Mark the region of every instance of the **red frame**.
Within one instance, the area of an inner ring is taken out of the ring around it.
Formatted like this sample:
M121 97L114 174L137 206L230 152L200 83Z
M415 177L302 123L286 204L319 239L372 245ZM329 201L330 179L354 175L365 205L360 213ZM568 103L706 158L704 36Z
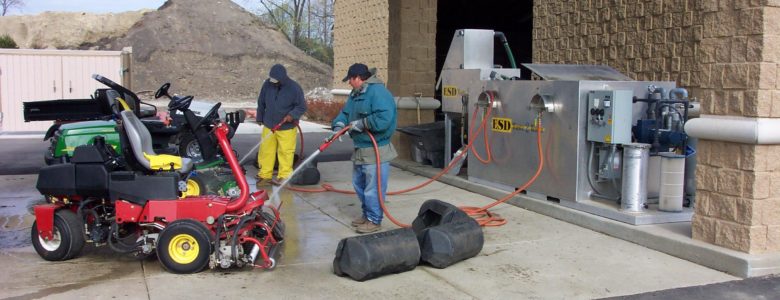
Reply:
M45 204L43 205L38 205L34 206L34 213L36 220L36 225L39 236L46 240L50 240L53 238L54 218L54 214L56 210L63 206L56 204Z
M230 129L223 123L218 123L214 131L220 146L224 153L241 191L241 195L235 198L208 195L187 197L179 199L155 199L149 200L143 205L119 199L114 202L117 223L155 223L164 227L168 223L181 219L192 219L205 224L214 232L213 225L207 223L227 213L238 215L245 215L263 206L268 198L267 192L263 190L250 194L246 178L227 137ZM248 222L239 232L241 243L250 242L260 246L264 263L261 267L271 267L271 262L265 248L278 242L272 235L272 228L261 222ZM52 204L38 205L34 206L38 232L41 237L48 240L53 237L54 212L66 205L58 202ZM269 234L263 241L242 235L256 226L264 227ZM275 220L271 227L275 226L279 218L278 212L275 208L271 207L274 212ZM77 202L83 200L79 196L73 195L70 200ZM70 208L75 209L75 205Z

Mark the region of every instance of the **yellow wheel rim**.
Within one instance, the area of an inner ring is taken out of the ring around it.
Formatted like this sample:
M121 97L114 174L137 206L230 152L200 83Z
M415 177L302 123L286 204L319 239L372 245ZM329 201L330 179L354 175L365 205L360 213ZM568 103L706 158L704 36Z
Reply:
M179 264L187 264L191 263L198 257L199 251L199 246L197 242L194 237L188 234L180 234L173 237L169 243L168 248L168 252L170 256L173 261Z
M192 179L188 179L186 183L186 190L184 194L184 197L191 196L197 196L201 195L200 190L200 185L196 181Z

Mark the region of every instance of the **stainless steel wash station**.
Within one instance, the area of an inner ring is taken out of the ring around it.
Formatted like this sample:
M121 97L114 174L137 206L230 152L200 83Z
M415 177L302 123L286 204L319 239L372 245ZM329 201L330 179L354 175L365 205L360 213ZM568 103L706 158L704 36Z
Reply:
M493 65L494 38L497 34L491 30L464 29L456 31L440 76L445 127L464 125L461 129L465 133L475 130L485 115L486 109L492 109L486 132L493 161L485 165L469 152L467 175L469 181L511 191L534 175L538 161L535 125L534 120L541 111L544 168L539 177L525 192L530 197L558 202L564 206L634 225L691 221L694 189L693 171L695 162L690 154L685 163L686 174L677 179L661 174L660 163L662 155L684 157L694 143L681 131L685 120L694 114L695 102L687 100L687 93L675 88L675 82L635 81L606 66L523 64L538 80L518 80L522 70L515 68L501 68ZM674 212L660 211L657 206L661 182L666 182L676 193L684 183L686 194L669 196L663 199L682 204L685 199L690 205ZM476 151L484 158L487 154L483 135L479 135L473 143ZM449 147L454 136L445 130L445 147ZM490 94L494 99L492 107L487 107ZM476 120L471 121L476 110Z

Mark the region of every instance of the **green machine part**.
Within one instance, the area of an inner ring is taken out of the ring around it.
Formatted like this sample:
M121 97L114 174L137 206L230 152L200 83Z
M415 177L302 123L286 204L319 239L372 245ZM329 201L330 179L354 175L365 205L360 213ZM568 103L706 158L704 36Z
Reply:
M71 157L76 146L92 144L96 136L103 136L107 144L110 144L116 151L121 153L120 144L120 137L116 129L117 123L111 119L110 121L87 121L74 123L64 124L59 128L59 135L54 135L57 139L54 154L55 157L61 157L64 153Z

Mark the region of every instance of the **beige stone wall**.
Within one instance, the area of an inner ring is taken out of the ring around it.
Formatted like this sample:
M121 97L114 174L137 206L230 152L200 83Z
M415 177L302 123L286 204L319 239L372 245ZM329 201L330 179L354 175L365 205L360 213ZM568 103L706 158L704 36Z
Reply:
M391 1L390 10L391 17L390 56L389 88L399 96L413 96L418 93L428 97L433 97L436 72L435 42L436 36L436 1L426 0L403 0L399 1Z
M389 34L389 7L388 0L341 0L335 1L334 8L335 19L334 28L334 72L333 88L350 89L349 85L341 81L346 74L348 67L354 63L362 63L378 69L380 78L387 80L388 76Z
M436 8L437 2L432 0L401 0L390 2L390 24L391 32L390 36L389 69L388 87L395 96L412 96L419 95L427 97L433 97L436 72L435 68ZM431 110L419 112L419 118L417 110L405 110L399 109L398 120L398 127L418 124L418 120L422 123L428 123L434 121L434 114ZM392 138L400 157L407 159L411 157L410 150L411 140L404 134L397 134Z
M433 97L435 78L435 62L436 0L398 0L390 1L340 0L335 3L334 50L334 88L350 88L347 84L341 82L349 66L354 63L361 62L371 67L378 67L379 77L387 83L388 88L394 96L413 96L417 94L428 97ZM398 127L418 124L418 110L398 110ZM401 158L409 158L409 141L403 134L396 134L393 138L393 142ZM434 121L434 112L429 110L420 112L419 122L425 123Z
M534 6L533 61L540 63L606 64L638 80L672 80L691 91L691 96L702 102L702 113L751 117L780 117L780 96L777 65L780 60L780 12L777 1L701 0L666 0L660 1L638 0L611 1L607 0L536 0ZM780 252L780 153L780 147L751 145L700 140L698 152L697 183L697 201L693 223L693 238L749 253Z

